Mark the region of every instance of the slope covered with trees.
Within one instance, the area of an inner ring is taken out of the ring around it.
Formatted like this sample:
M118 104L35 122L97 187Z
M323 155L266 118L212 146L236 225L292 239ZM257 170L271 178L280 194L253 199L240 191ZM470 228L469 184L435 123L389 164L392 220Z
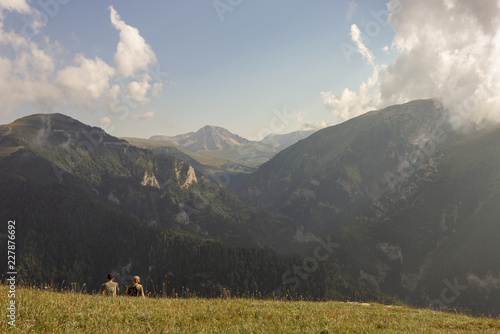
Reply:
M244 203L237 196L221 186L211 182L186 163L139 148L62 115L34 115L0 127L0 218L5 222L15 219L18 279L25 284L47 284L57 287L75 285L87 291L97 290L108 272L114 272L123 289L136 274L141 277L146 288L154 293L171 295L193 293L203 296L218 296L222 293L262 296L284 296L288 293L316 299L387 299L360 287L331 264L322 263L302 275L301 279L290 273L303 265L302 257L277 254L270 246L285 244L295 228L289 219L265 211ZM6 257L1 258L0 265L5 268Z

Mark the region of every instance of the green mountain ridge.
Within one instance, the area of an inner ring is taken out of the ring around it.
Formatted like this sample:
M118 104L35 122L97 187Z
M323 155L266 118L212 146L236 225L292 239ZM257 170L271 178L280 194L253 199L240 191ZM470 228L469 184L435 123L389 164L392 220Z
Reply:
M275 223L280 221L279 217L245 204L235 195L217 183L212 182L187 163L132 146L128 142L108 135L100 129L87 126L66 116L65 115L34 115L1 127L3 136L0 141L0 152L11 152L15 146L18 150L14 156L4 154L7 160L20 156L43 158L49 161L53 170L52 174L46 176L46 180L82 184L101 198L127 212L136 216L144 223L185 230L193 233L223 240L230 243L261 244L273 245L260 238L267 233L255 233L255 217L260 216L259 226L278 227ZM12 171L13 163L5 164L8 173L15 174L23 170L23 177L30 177L32 167L29 163L17 161L19 168ZM220 235L220 226L225 226L225 232ZM32 181L44 181L43 177ZM291 229L288 235L292 235L295 230Z
M132 276L138 274L156 291L172 295L186 289L204 296L218 296L224 288L236 295L255 293L265 296L290 288L283 284L283 273L303 259L298 256L280 255L270 247L285 251L290 246L296 227L289 219L246 204L230 191L208 179L187 163L132 146L127 142L108 135L100 129L90 127L61 114L28 116L10 124L0 126L0 214L3 221L16 220L17 277L23 284L42 283L60 286L66 284L86 285L88 290L96 290L108 271L113 271L122 285L128 284ZM292 292L312 298L391 300L386 297L368 291L327 263L323 263ZM2 257L0 264L6 268L6 257Z
M235 162L227 159L232 155L230 150L197 152L192 152L182 148L164 140L152 140L128 137L124 137L123 139L135 146L150 150L158 154L164 155L189 163L196 170L201 172L212 180L222 184L229 189L234 191L237 190L250 174L256 170L256 168L245 165L246 161ZM244 159L241 155L234 157L237 159ZM267 162L267 157L263 159Z
M388 294L420 306L456 307L483 314L499 314L500 280L500 251L496 244L500 229L497 204L500 199L500 128L494 127L457 133L447 121L447 113L437 100L420 100L371 112L336 126L321 130L282 151L252 174L242 188L242 195L269 210L252 206L187 163L151 151L164 144L143 141L144 150L62 115L34 115L0 127L0 171L4 220L13 219L5 214L12 213L22 221L27 222L24 271L31 274L26 280L62 280L61 272L68 272L79 282L93 281L107 270L88 260L100 255L89 245L117 254L111 249L120 249L120 258L107 258L106 267L125 277L137 269L155 282L184 282L204 295L212 295L222 287L241 292L257 289L266 294L286 290L320 299L346 296L387 300ZM39 248L50 241L50 231L60 231L70 239L73 246L51 246L47 252ZM336 249L325 258L317 250L325 241ZM120 235L119 240L104 246L108 237L90 238L100 233ZM182 243L173 242L177 235L192 245L186 249ZM226 257L233 258L221 269L219 261ZM44 270L40 270L46 256L51 259ZM277 255L274 250L302 255ZM167 258L182 251L189 256ZM61 256L65 254L80 254L75 258ZM222 275L223 270L231 270L232 275ZM207 263L212 270L200 270Z
M483 313L499 314L500 270L500 255L496 240L500 232L498 209L498 180L500 171L499 128L491 127L480 131L456 132L447 121L447 114L437 100L421 100L368 113L336 126L321 130L278 154L249 178L242 189L242 195L269 209L294 217L305 227L304 234L330 235L333 241L340 245L332 261L367 288L401 297L422 306L437 306L460 307Z
M212 159L217 164L217 160L226 160L228 165L238 165L248 170L254 171L256 167L267 161L276 154L276 150L272 146L259 142L248 140L230 132L226 129L214 126L205 126L196 132L192 132L175 136L166 136L158 135L150 137L149 140L162 142L167 144L162 146L174 146L182 150L190 156L197 156L196 160L200 161L200 156L204 156L203 160ZM152 143L147 143L146 146L155 146L158 144ZM171 152L166 151L167 154ZM188 152L194 153L194 155Z
M259 142L251 141L234 134L223 128L212 126L205 126L197 131L175 136L165 136L159 135L153 136L148 139L136 138L122 138L136 146L149 149L159 154L163 154L189 163L196 169L216 180L220 178L225 179L224 185L233 191L237 191L250 174L257 170L259 166L266 162L278 152L309 136L315 130L303 131L297 131L285 134L270 134Z

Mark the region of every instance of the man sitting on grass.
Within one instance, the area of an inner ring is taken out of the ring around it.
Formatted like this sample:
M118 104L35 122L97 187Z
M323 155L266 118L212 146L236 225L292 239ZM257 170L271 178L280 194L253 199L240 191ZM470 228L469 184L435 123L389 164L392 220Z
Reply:
M140 283L140 277L138 276L134 276L133 282L131 285L127 286L126 295L126 296L141 297L145 298L144 291L142 285L138 284Z
M108 296L116 297L119 293L119 288L118 283L114 282L113 283L114 277L115 276L111 273L110 272L107 276L107 282L103 284L102 285L100 289L99 294L102 294Z

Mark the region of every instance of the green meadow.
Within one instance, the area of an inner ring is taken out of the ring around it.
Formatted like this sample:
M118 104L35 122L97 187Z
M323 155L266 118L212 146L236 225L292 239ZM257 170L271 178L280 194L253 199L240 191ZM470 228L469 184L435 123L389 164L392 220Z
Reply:
M287 301L247 299L226 299L134 298L120 297L114 298L69 292L58 292L16 287L16 314L15 327L8 325L7 310L7 286L0 285L3 318L0 329L2 333L194 333L390 333L445 333L500 332L500 319L473 316L451 312L441 312L404 306L390 306L378 304L333 302Z

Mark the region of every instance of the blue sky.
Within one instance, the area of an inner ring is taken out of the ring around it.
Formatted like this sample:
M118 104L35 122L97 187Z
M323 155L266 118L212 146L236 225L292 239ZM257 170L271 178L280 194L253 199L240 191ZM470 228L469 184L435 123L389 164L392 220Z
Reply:
M428 12L437 15L472 15L470 9L461 9L459 0L422 1L420 7L407 0L377 0L373 1L281 0L239 0L141 1L65 0L19 1L0 0L0 123L4 124L31 113L62 112L89 124L99 126L116 136L149 137L156 134L173 135L196 130L207 124L221 126L246 138L257 139L270 132L284 133L302 129L318 128L335 124L374 108L415 98L426 98L442 95L438 88L441 81L432 76L439 64L430 54L428 59L418 54L420 43L410 43L412 36L421 32L408 30L422 25ZM402 83L409 69L422 76L427 88L408 86ZM453 24L443 21L422 29L422 33L438 31ZM465 50L478 36L471 35L461 46ZM435 49L438 55L448 55L451 46ZM486 0L485 4L498 8L497 0ZM394 17L388 22L388 6ZM393 73L402 68L400 79ZM443 73L443 80L449 77L449 73Z
M352 19L347 17L349 3L345 1L202 1L76 1L54 1L45 8L35 1L30 6L47 15L48 21L32 39L40 44L46 38L63 49L60 57L70 61L75 54L80 53L92 60L97 56L112 67L120 33L111 25L109 5L113 7L124 22L137 29L156 56L157 64L151 66L164 82L161 93L145 104L131 107L130 114L143 115L154 113L153 117L139 121L129 118L121 119L97 104L88 110L75 109L68 105L45 111L43 106L30 103L2 113L1 123L8 123L21 116L35 112L62 112L88 123L99 126L99 119L108 114L114 124L112 134L119 136L131 136L148 137L155 134L173 135L196 130L206 124L222 126L245 137L256 137L270 127L282 133L301 129L304 123L334 124L338 121L324 105L320 91L338 92L346 87L355 87L370 71L359 55L353 55L349 64L338 45L343 42L353 44L349 35L351 24L373 20L369 12L386 10L386 1L359 1ZM21 31L30 16L11 11L4 11L4 29ZM386 26L373 42L375 52L383 57L382 47L390 44L394 31ZM288 121L273 127L269 123L278 112L286 116Z

